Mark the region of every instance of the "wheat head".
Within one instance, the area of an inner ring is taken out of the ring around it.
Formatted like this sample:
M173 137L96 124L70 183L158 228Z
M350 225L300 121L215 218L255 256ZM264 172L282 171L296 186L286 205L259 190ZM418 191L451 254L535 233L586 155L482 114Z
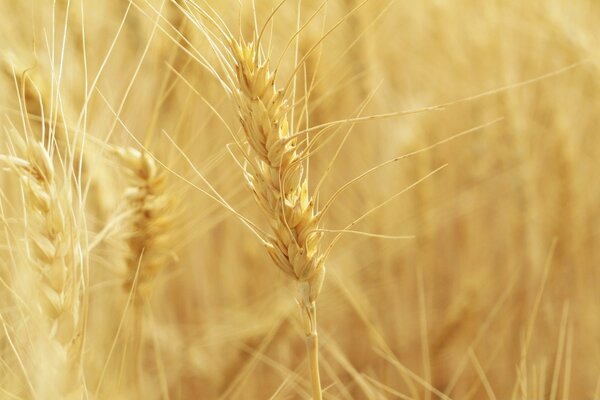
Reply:
M321 290L325 275L324 256L319 250L322 234L319 230L320 216L315 208L315 201L309 190L308 178L304 165L307 148L298 146L298 141L290 130L288 120L290 108L284 91L278 89L275 83L276 74L270 70L268 60L262 59L259 46L255 43L231 38L230 45L237 87L232 90L247 143L244 167L244 176L258 203L265 213L270 224L271 232L264 240L268 253L278 268L299 284L299 299L304 329L311 358L311 368L313 375L313 397L321 399L317 360L317 339L316 300Z
M39 142L31 140L24 145L24 157L2 156L0 160L9 165L18 175L22 183L27 202L25 226L26 225L28 263L32 268L31 272L34 277L29 298L29 309L36 328L32 329L34 359L42 360L42 365L36 365L35 385L62 398L81 398L83 388L81 376L79 372L82 338L82 253L71 205L73 201L69 186L63 186L57 175L50 152Z
M127 271L124 287L127 291L132 291L135 285L136 291L136 299L145 299L150 293L156 277L165 266L173 259L171 235L173 220L174 198L168 195L166 191L167 181L166 171L161 170L154 159L146 152L141 152L135 149L127 147L119 147L114 149L128 175L128 186L125 193L125 197L129 215L128 220L129 230L127 239L128 253L126 261Z

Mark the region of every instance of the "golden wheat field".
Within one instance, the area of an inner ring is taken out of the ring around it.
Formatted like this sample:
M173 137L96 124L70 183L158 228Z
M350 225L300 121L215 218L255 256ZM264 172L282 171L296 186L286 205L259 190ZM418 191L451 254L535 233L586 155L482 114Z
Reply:
M446 399L600 399L600 3L593 0L0 0L0 399Z

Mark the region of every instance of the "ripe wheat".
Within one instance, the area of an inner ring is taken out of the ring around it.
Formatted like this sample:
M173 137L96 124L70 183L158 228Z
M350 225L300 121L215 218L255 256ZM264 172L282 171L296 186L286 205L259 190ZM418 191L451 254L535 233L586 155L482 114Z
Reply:
M278 90L275 83L276 74L269 69L269 60L262 59L259 44L231 39L230 43L238 87L232 91L248 145L244 165L244 176L256 199L268 218L272 233L264 239L268 253L277 267L299 284L299 301L310 360L314 399L321 399L321 392L318 365L318 344L316 310L316 301L321 289L325 275L324 258L319 249L322 233L318 231L320 220L313 197L310 193L308 179L304 166L306 148L298 147L298 139L289 137L294 133L289 131L288 114L290 110L284 90Z

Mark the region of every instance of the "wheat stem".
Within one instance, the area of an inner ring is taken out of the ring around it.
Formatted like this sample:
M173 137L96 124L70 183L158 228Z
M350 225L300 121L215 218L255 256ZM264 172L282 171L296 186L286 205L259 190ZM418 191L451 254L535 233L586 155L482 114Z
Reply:
M319 351L318 336L316 318L316 302L312 301L308 306L303 306L303 312L309 317L310 323L310 329L305 332L306 336L305 340L306 344L307 353L309 357L309 365L313 398L315 400L322 400L322 393L319 369Z

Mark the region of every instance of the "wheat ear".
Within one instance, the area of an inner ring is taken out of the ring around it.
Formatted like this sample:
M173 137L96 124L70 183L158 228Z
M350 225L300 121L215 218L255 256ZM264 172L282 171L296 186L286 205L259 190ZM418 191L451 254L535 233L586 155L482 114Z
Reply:
M30 249L29 256L35 278L33 302L34 319L41 321L42 331L39 336L43 346L52 355L48 362L53 365L43 365L45 373L49 371L56 373L55 379L50 379L46 376L42 377L38 383L52 387L64 398L81 398L83 388L79 372L82 337L82 330L80 318L82 291L80 252L74 220L70 210L72 199L67 188L62 188L58 181L49 151L39 142L30 141L26 146L25 158L1 156L0 159L13 167L23 183L27 200L27 242Z
M244 175L258 203L268 216L272 233L265 240L268 253L279 268L299 284L299 299L309 359L314 399L322 399L322 393L318 368L318 342L316 312L316 300L320 292L325 274L324 258L319 249L322 234L318 230L320 220L313 198L309 192L308 178L303 163L308 149L300 149L296 139L290 139L288 116L290 110L284 91L276 89L275 73L270 71L268 60L262 59L259 47L255 44L231 38L230 45L234 63L237 87L233 92L247 143L244 168Z
M89 202L95 215L95 219L104 222L107 217L107 201L105 192L102 188L105 179L100 168L96 168L92 171L95 160L89 146L84 146L85 138L68 128L72 125L74 112L72 98L63 96L52 97L52 88L51 81L48 76L49 73L36 63L35 67L27 68L14 54L0 53L0 73L10 80L13 80L22 99L21 106L25 120L35 140L43 141L45 137L51 137L61 157L70 160L73 171L79 181L89 185Z
M157 274L173 259L173 253L169 247L172 242L169 237L173 223L173 211L174 199L166 193L167 175L147 152L141 152L135 149L122 147L114 149L127 173L129 181L125 194L129 214L128 223L128 255L126 260L127 268L127 274L124 285L127 291L135 290L135 300L143 300L149 295Z

